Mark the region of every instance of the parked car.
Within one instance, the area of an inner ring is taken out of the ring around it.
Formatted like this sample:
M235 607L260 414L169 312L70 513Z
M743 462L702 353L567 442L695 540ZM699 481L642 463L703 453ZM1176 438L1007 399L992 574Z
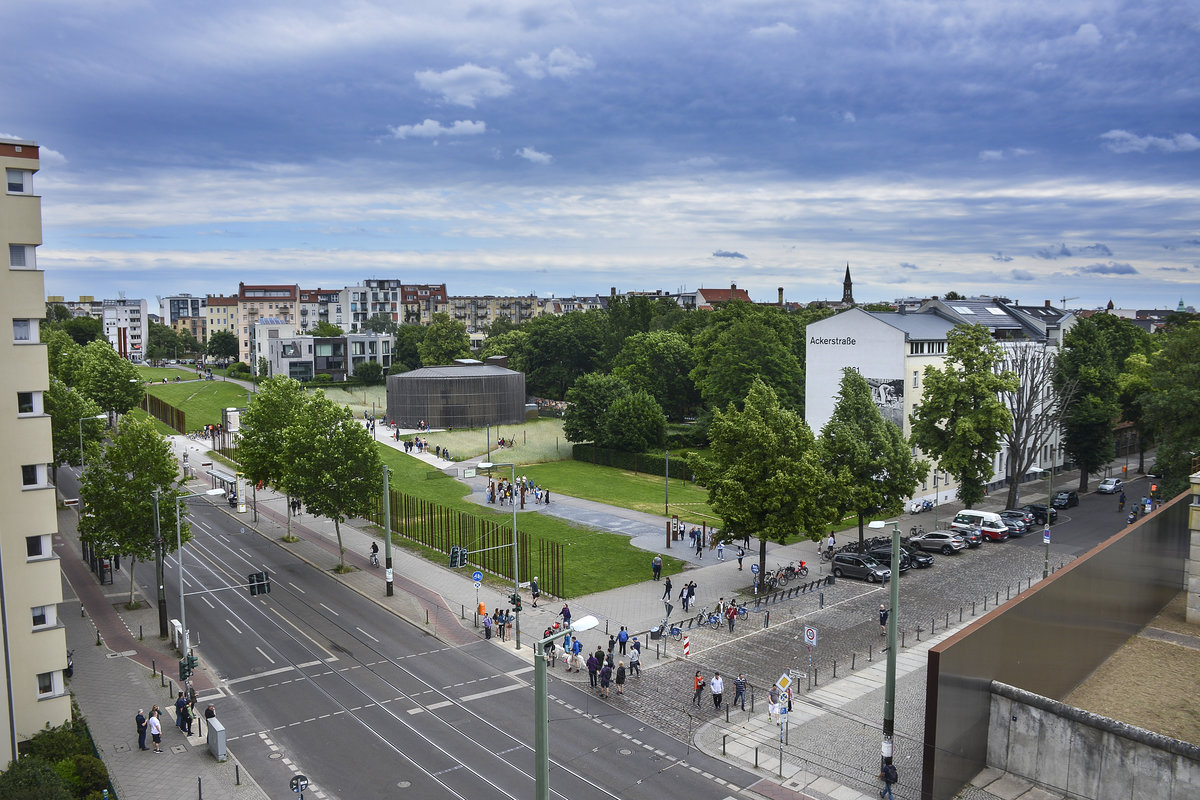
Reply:
M886 545L869 550L866 555L870 556L883 565L893 569L895 568L891 560L891 547ZM902 573L911 567L911 560L907 554L901 549L899 560L899 572Z
M1015 520L1023 522L1027 528L1033 525L1036 521L1033 515L1023 509L1007 509L999 513L1001 518L1007 520Z
M1029 529L1029 523L1026 523L1023 519L1006 517L1002 517L1002 522L1007 526L1009 537L1018 538L1025 535Z
M1123 481L1119 478L1110 477L1102 480L1096 489L1097 493L1110 494L1114 494L1123 490Z
M1065 490L1056 493L1051 503L1054 508L1062 509L1079 505L1078 493L1073 490Z
M979 529L975 528L970 530L957 530L952 532L960 537L969 548L973 549L978 547L983 543L984 539Z
M1021 509L1033 517L1035 523L1043 525L1048 523L1052 524L1056 523L1058 514L1056 509L1052 507L1048 507L1044 504L1028 504Z
M875 582L889 579L891 575L891 570L870 556L851 553L835 553L832 563L832 573L838 577L851 577L862 578L870 582Z
M934 557L911 546L902 544L900 549L909 557L912 567L920 569L926 568L932 566L934 562Z
M967 544L960 535L947 531L935 530L916 535L909 538L908 542L909 546L925 551L940 552L945 555L950 555L958 552L966 548Z
M1008 538L1008 530L1002 518L996 513L971 509L967 509L958 513L951 522L950 529L956 532L965 534L978 533L981 537L980 542L984 539L991 541L1003 541ZM967 539L969 545L975 546L971 538L968 534Z

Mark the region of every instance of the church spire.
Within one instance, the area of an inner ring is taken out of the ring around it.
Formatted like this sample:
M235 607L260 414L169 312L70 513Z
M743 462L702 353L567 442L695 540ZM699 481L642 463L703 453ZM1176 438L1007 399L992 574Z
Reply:
M849 266L848 262L847 262L843 284L843 293L842 304L849 305L854 305L854 301L852 293L852 283Z

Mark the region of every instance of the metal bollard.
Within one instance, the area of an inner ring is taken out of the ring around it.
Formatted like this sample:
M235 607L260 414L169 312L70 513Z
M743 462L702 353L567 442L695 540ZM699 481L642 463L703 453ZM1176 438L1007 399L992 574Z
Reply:
M96 635L96 646L101 646L102 642L101 641L101 635L99 630L97 628Z
M948 629L950 624L950 620L949 613L946 614L946 619L945 628Z
M755 746L755 768L757 769L759 766L759 748Z
M814 664L812 671L813 677L812 685L815 686L819 685L818 680L818 667Z
M152 677L157 675L156 662L156 660L152 659Z
M986 612L987 610L987 606L988 598L985 596L983 600L983 611Z
M240 785L240 764L235 764L235 785Z
M833 662L833 679L836 680L837 678L837 663L836 658Z
M825 600L824 592L819 593L819 608L822 609L824 608Z
M998 594L998 590L995 594L995 605L998 605L999 603Z
M726 755L726 746L727 734L722 736L722 756Z
M976 602L972 600L972 616L976 616Z
M752 685L750 688L750 700L751 708L750 712L753 713L755 706L755 696Z
M1011 598L1011 583L1006 589L1006 600L1010 600Z
M764 620L763 627L765 628L769 626L769 620L770 610L765 610L764 613Z
M931 618L931 625L929 629L929 633L931 637L932 636L934 632L935 628L935 618Z
M855 668L856 656L856 654L852 652L852 661L851 666L852 672Z
M905 633L902 629L901 634L901 646L905 648Z
M873 644L869 646L868 660L870 664L871 663L873 662Z
M199 775L197 778L198 790L198 800L203 800L202 779Z
M916 627L917 641L921 641L920 635L922 631L921 625Z
M726 714L725 714L727 724L730 720L730 711L728 703L725 707ZM724 753L724 742L723 744L723 755Z
M465 619L465 604L460 604L460 619Z
M138 637L139 641L144 640L143 627L142 625L139 625L139 632Z

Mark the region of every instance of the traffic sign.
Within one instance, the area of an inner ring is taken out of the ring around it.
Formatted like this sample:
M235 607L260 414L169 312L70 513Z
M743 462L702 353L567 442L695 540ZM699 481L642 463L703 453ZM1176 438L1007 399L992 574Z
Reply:
M778 680L775 685L779 688L781 693L786 694L793 680L789 673L783 673Z
M752 573L756 575L757 575L759 571L759 567L757 563L752 563L750 568Z
M476 582L477 584L482 581L483 573L477 570L472 573L472 580Z
M1043 540L1044 544L1050 544L1051 538L1051 529L1049 525L1046 525L1043 531Z
M809 626L805 626L804 631L804 639L807 646L814 647L817 645L818 633L816 628Z
M302 775L295 775L290 780L290 787L293 792L300 793L308 788L309 782L306 776Z
M474 584L474 588L478 589L481 588L481 582L479 581L475 581Z

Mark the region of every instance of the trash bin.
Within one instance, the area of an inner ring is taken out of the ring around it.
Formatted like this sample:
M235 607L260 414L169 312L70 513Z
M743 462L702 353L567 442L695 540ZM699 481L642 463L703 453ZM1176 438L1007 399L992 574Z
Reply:
M650 629L650 640L660 640L662 637L662 630L660 626L655 626Z

